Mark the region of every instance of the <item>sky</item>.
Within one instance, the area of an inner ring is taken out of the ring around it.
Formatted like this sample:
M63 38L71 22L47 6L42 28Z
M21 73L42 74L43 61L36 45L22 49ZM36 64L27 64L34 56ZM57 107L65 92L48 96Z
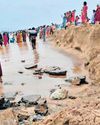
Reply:
M61 15L63 15L63 13L67 11L76 9L77 14L80 14L83 2L85 1L83 0L0 0L0 31L4 31L8 30L9 31L13 31L22 29L26 29L34 26L36 27L41 25L55 23L61 23L62 21ZM100 0L86 0L88 3L89 9L88 14L90 18L92 15L92 10L95 9L97 4L100 4Z

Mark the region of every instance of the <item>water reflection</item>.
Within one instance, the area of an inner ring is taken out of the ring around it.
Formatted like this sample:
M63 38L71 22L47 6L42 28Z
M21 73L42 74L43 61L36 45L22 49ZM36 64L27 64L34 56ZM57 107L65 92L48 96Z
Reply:
M39 62L39 52L38 54L37 49L36 49L33 51L34 55L34 64L38 64Z

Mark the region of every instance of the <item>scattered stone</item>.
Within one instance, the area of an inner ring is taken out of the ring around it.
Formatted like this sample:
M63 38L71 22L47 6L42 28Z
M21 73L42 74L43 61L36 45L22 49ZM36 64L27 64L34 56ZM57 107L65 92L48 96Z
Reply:
M7 108L11 106L11 104L9 100L5 100L5 98L4 97L0 97L0 110L6 109Z
M47 100L44 98L39 99L37 102L40 106L41 105L47 104Z
M38 69L34 69L36 70L33 72L33 75L42 75L43 73L42 68Z
M59 67L48 67L48 68L44 70L44 72L50 75L60 76L65 75L66 75L67 71L62 69Z
M21 83L22 86L26 85L24 84L26 83Z
M39 67L37 66L39 65L30 64L28 65L27 66L26 64L25 69L31 69Z
M39 115L36 115L30 116L30 121L31 121L35 122L43 119L43 116L42 116L38 114Z
M42 79L42 76L40 75L39 74L38 79Z
M86 76L80 76L76 77L72 77L69 79L67 79L64 81L72 83L73 85L77 85L88 84L88 82L86 80Z
M45 73L49 73L51 71L60 70L60 67L54 66L52 67L48 67L45 69L44 70Z
M69 99L76 99L78 97L72 96L68 96Z
M75 47L75 49L81 52L82 52L81 48L79 47Z
M23 74L23 71L18 71L18 73Z
M64 99L68 97L68 91L65 89L58 89L53 93L51 94L50 98L54 100L59 100Z
M4 98L10 100L10 101L15 100L16 95L17 97L18 92L8 92L4 94Z
M49 75L53 75L58 76L66 75L67 71L63 70L55 70L57 71L53 71L49 72Z
M83 65L86 67L91 63L89 62L87 62Z
M4 85L11 85L13 84L9 82L5 82Z
M34 110L37 115L40 114L42 116L46 116L48 112L48 109L47 104L37 104L39 105L35 105L35 109Z
M51 89L50 91L50 95L56 91L56 89Z
M42 97L39 95L28 95L30 96L26 96L22 97L22 98L20 103L24 103L28 106L34 105L38 103L36 102Z
M25 60L21 60L22 63L25 63Z

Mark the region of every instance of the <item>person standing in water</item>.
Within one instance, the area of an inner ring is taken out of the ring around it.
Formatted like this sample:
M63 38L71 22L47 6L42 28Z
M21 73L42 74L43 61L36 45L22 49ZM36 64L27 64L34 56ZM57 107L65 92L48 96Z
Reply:
M6 33L3 33L3 38L4 46L6 47L8 43L8 37Z
M0 65L0 82L2 82L2 71L1 62Z
M0 44L1 48L3 44L3 40L1 32L0 34Z
M46 39L46 26L44 24L43 29L43 40L45 43Z
M34 27L30 30L29 31L29 38L32 44L32 48L35 49L36 49L36 42L37 32L35 28Z

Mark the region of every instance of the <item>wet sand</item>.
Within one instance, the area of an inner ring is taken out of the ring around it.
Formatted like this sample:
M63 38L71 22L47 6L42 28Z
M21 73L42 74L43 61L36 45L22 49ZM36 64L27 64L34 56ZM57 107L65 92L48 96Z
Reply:
M3 82L1 86L2 91L3 93L10 92L21 92L20 96L24 95L35 94L39 94L44 97L48 97L49 95L49 91L57 85L62 84L69 85L64 80L66 79L61 77L59 78L54 78L47 75L43 75L42 79L40 79L36 76L33 75L33 73L34 69L30 70L26 70L25 67L25 65L33 63L38 65L39 68L43 68L49 66L59 66L67 70L68 72L66 78L74 76L79 75L82 73L81 67L82 65L82 61L69 54L65 54L65 53L50 45L49 42L45 42L45 43L39 40L38 41L37 48L36 50L32 50L31 45L27 39L27 43L19 43L21 44L13 43L15 44L11 43L8 47L1 49L0 50L0 57L3 70ZM21 60L25 60L25 63L22 63ZM20 71L24 72L22 73L24 74L17 73ZM11 84L6 84L6 83L10 83ZM21 84L24 83L24 85Z

